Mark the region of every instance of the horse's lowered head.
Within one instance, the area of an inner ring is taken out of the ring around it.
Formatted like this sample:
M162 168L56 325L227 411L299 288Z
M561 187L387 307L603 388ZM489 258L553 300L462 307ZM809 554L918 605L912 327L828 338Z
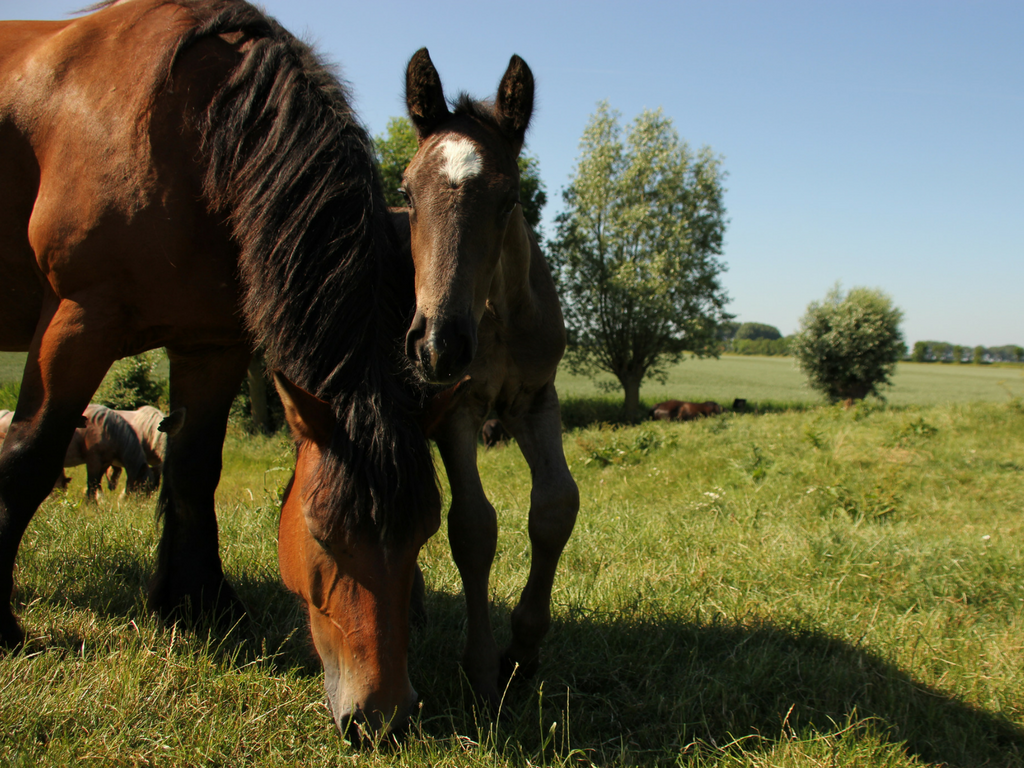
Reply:
M314 646L323 667L328 705L339 730L357 745L361 733L401 732L418 698L408 676L407 658L410 622L410 606L419 550L440 524L440 499L425 505L430 511L405 537L384 540L373 531L353 530L342 524L332 524L322 489L323 456L329 449L338 420L330 405L288 381L282 374L275 372L275 380L297 448L296 471L284 497L279 528L279 565L285 585L304 601Z
M533 110L534 82L530 68L517 56L513 56L501 81L493 104L476 102L463 94L450 111L439 77L425 48L414 54L407 67L406 105L418 139L418 150L405 172L402 187L409 209L412 256L415 268L416 312L406 339L406 349L427 381L448 384L458 379L473 360L477 345L477 331L504 249L522 244L518 159Z

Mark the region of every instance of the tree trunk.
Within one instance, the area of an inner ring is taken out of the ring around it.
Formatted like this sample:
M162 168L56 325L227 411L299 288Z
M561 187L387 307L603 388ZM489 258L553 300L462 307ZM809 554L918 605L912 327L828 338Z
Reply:
M247 379L250 398L250 412L253 423L257 430L264 433L271 433L273 426L270 422L270 415L268 405L268 392L269 384L266 374L266 367L262 352L258 349L253 355L249 365Z
M630 423L636 423L640 421L641 414L640 413L639 394L642 377L638 376L627 376L619 379L625 391L624 414L625 420Z

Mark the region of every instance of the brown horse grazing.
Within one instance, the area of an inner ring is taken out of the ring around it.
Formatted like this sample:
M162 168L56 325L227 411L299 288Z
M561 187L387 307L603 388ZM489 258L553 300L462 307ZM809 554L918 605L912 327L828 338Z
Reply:
M12 647L24 639L11 607L15 556L25 528L57 477L77 422L108 368L117 358L164 345L170 358L170 409L187 408L188 419L168 443L158 509L164 524L149 606L171 617L204 611L235 616L243 609L221 570L214 503L227 417L255 345L262 345L271 364L327 404L332 415L315 450L304 451L294 492L302 497L301 520L318 548L306 564L312 574L323 558L347 561L333 596L359 583L363 563L414 563L416 544L439 513L440 500L430 449L418 422L422 398L406 377L402 340L413 301L411 265L398 246L367 133L354 118L344 89L308 47L242 0L135 0L101 3L93 14L63 22L0 22L0 349L29 351L15 416L0 457L0 641ZM389 633L402 633L410 597L402 592L385 595L395 606L398 625L379 627L371 610L357 616L328 609L340 632L388 651L350 657L352 669L326 667L328 700L339 726L379 708L383 717L406 712L407 696L350 689L348 680L389 679L404 674L406 659L393 653Z
M484 446L488 448L495 447L508 442L512 438L499 419L488 419L482 426L481 433Z
M302 599L308 609L309 625L315 649L325 671L327 695L339 727L344 731L349 725L340 717L336 702L357 701L369 728L400 727L417 698L406 669L409 638L409 599L418 570L415 560L421 547L440 525L440 505L418 521L413 530L386 558L363 537L376 535L372 532L357 531L321 539L309 526L307 508L316 505L321 482L315 475L323 454L330 450L331 436L336 432L336 417L330 406L275 373L275 380L297 448L296 471L286 491L279 524L279 566L285 585ZM354 623L376 627L376 634L352 631Z
M98 502L103 476L111 466L122 468L126 471L126 490L130 493L151 493L157 485L154 473L147 461L146 454L132 426L116 411L97 404L91 404L84 410L85 426L76 429L65 455L64 467L73 467L85 464L87 473L86 500Z
M531 71L519 57L513 55L492 106L462 97L450 112L436 71L425 48L414 55L407 68L406 101L418 139L418 151L404 173L403 188L409 208L395 214L407 229L415 270L416 312L406 340L406 349L426 381L447 384L467 374L470 378L433 434L450 481L449 542L463 581L468 617L468 637L461 663L474 690L488 705L496 705L505 682L517 663L527 675L537 667L540 643L550 624L550 595L559 558L573 528L580 497L563 455L559 406L553 378L567 341L561 311L550 272L519 204L518 157L532 112L534 87ZM530 467L533 481L529 521L532 555L530 575L512 616L512 641L500 654L490 627L488 579L497 541L496 515L483 490L476 465L478 433L492 407L517 442Z
M134 410L115 410L116 414L126 421L133 430L145 454L147 464L152 468L155 483L159 484L169 434L176 434L183 424L185 415L183 409L177 410L169 417L153 406L144 405ZM108 488L113 491L117 486L121 468L115 464L107 472Z
M703 403L697 403L674 400L670 400L658 404L648 412L648 417L653 420L680 421L687 421L723 413L720 405L712 401L707 401Z

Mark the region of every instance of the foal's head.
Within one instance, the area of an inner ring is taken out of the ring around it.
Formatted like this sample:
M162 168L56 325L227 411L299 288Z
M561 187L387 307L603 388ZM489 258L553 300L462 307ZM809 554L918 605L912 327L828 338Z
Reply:
M406 350L429 382L450 383L460 378L476 353L477 331L511 222L520 221L518 157L533 110L534 79L524 60L513 55L500 84L493 104L483 104L462 96L450 111L439 78L426 49L419 50L408 63L406 87L407 108L418 138L418 150L405 172L402 189L409 207L412 255L415 267L416 313L407 335Z

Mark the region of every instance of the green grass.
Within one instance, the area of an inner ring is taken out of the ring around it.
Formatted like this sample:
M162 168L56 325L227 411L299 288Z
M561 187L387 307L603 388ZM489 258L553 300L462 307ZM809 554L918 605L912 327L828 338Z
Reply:
M663 400L675 399L699 402L713 400L728 408L736 398L746 399L750 408L766 411L812 408L825 403L823 396L809 389L793 358L726 355L718 359L689 358L672 368L665 384L649 381L641 387L641 399L648 407ZM1006 402L1010 396L1024 397L1024 366L1002 365L989 366L904 363L898 364L892 387L884 392L888 403L899 406L981 402ZM568 404L569 426L582 426L590 416L607 421L617 419L623 398L621 389L609 374L593 377L575 376L561 370L557 380L560 398Z
M21 380L27 355L21 352L4 352L0 351L0 384L17 381Z
M218 502L225 569L251 611L251 620L228 635L162 626L145 612L145 587L158 537L150 505L105 495L98 509L82 506L79 473L68 495L48 499L26 533L19 560L17 606L33 638L25 652L0 657L0 765L278 765L515 766L542 765L825 766L1024 766L1024 408L1004 397L1005 402L894 407L816 408L785 413L733 415L692 423L578 430L564 435L566 452L581 491L582 509L555 585L553 624L538 677L512 686L496 723L467 711L457 661L465 630L459 582L442 529L423 549L430 624L415 631L409 669L424 702L411 738L399 749L354 754L337 736L323 703L321 675L309 658L301 615L278 581L275 548L278 497L292 453L285 439L230 435ZM492 580L493 612L501 639L527 571L529 473L517 449L480 450L483 482L497 510L501 532Z
M775 411L816 407L824 402L823 397L809 389L793 358L726 355L718 359L690 358L672 368L665 384L648 381L641 389L642 401L649 407L658 402L670 399L697 401L713 400L728 408L736 398L746 399L753 410ZM885 392L886 398L892 405L923 405L980 402L1005 402L1011 396L1024 397L1024 366L992 365L987 366L905 363L898 364L893 387ZM571 375L563 369L557 378L568 428L620 419L622 391L610 375L588 377ZM3 404L6 390L8 401L12 399L10 387L3 386L20 380L25 358L24 353L0 353L0 408L13 406ZM167 365L165 360L158 369L158 375L167 376Z

